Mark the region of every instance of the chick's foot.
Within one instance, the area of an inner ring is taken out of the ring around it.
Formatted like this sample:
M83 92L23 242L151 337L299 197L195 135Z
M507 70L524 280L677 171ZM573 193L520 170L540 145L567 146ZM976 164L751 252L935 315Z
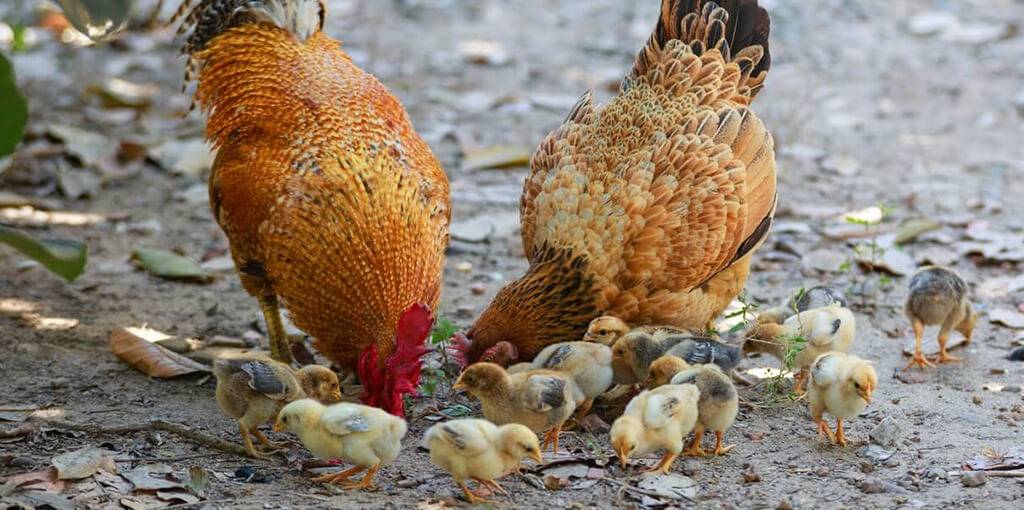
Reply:
M903 369L904 370L908 370L914 367L922 368L923 369L927 367L934 367L935 365L931 362L921 353L917 352Z

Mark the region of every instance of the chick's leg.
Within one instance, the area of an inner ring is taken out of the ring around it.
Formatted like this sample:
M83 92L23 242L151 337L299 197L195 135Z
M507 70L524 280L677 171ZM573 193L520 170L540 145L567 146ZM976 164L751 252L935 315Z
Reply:
M699 424L695 426L693 433L693 438L688 448L683 453L684 456L694 456L701 457L706 455L706 453L702 447L702 443L704 431L704 427Z
M325 483L340 484L347 481L352 476L364 470L365 468L361 466L356 466L337 473L332 473L312 478L312 481Z
M546 433L543 444L542 449L546 449L549 444L553 444L552 453L557 453L558 450L559 436L562 427L560 425L553 428Z
M915 353L909 363L905 366L903 370L907 370L915 366L922 368L935 365L925 358L922 352L922 344L924 332L924 324L920 320L914 319L913 324L915 339Z
M716 437L715 455L723 455L729 452L736 445L723 446L724 431L715 431Z
M818 417L817 422L818 432L820 436L823 436L828 438L830 442L835 443L836 441L836 437L827 423L822 417Z
M272 442L257 428L252 428L250 431L252 435L256 438L259 443L270 451L280 451L288 449L285 445Z
M240 422L239 423L239 432L242 438L246 451L251 457L259 459L269 459L270 456L257 451L253 444L250 436L252 431Z
M837 424L834 438L834 442L842 446L846 446L847 442L845 437L842 418L837 417Z
M667 475L670 470L672 464L678 456L679 454L666 451L659 463L653 467L644 472L660 472Z
M350 483L343 485L344 488L349 490L360 489L371 489L373 486L373 480L380 467L380 462L370 467L367 472L359 482Z
M290 365L292 364L293 358L288 338L285 332L280 313L278 301L276 295L269 293L265 293L259 299L260 307L266 321L272 358L277 361Z
M493 501L487 499L479 496L469 489L469 488L464 481L456 481L457 485L461 488L466 499L470 504L492 503Z
M945 324L943 324L938 335L938 343L941 351L933 361L939 364L962 360L958 357L950 356L946 350L946 346L950 332L950 328Z
M578 420L586 416L590 411L592 407L594 402L594 398L589 398L584 400L577 410L575 419Z

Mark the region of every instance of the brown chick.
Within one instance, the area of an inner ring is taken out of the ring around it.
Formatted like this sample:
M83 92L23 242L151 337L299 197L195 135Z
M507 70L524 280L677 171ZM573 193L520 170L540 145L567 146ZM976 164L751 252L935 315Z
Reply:
M688 337L688 335L672 335L662 330L657 331L638 329L632 331L617 341L612 348L614 379L617 384L636 384L644 381L648 374L648 369L653 362L664 355L672 348Z
M647 389L653 389L669 383L676 374L691 367L685 360L676 356L667 355L659 358L650 365L644 385Z
M456 390L463 390L480 400L485 418L498 425L521 423L537 433L546 432L544 447L553 444L553 452L557 452L559 434L564 423L583 399L583 395L570 379L557 372L546 370L532 370L511 375L499 365L484 362L471 365L465 369L452 388Z
M712 431L716 434L715 455L724 455L732 449L735 445L723 446L724 433L733 424L738 413L738 395L732 381L716 364L702 364L687 369L675 375L669 383L674 385L695 384L700 392L698 403L698 419L694 429L694 437L685 455L702 456L706 454L701 445L705 429Z
M295 371L286 365L263 357L254 356L228 359L218 359L213 366L213 372L217 380L216 398L225 414L238 421L240 433L248 453L255 458L268 457L254 448L250 436L255 437L260 444L272 451L281 448L268 440L257 428L276 416L281 409L290 402L307 397L329 403L339 401L341 396L337 374L323 366L311 365Z
M624 321L617 317L606 315L594 319L590 322L587 332L584 336L584 341L600 343L612 347L616 341L628 333L633 331L642 332L655 337L660 337L673 334L687 334L688 330L667 325L644 325L631 327Z
M816 423L820 434L827 437L834 443L843 446L847 445L843 427L843 420L857 416L871 402L873 393L877 385L877 376L870 362L853 355L837 352L829 352L818 357L812 365L808 395L808 401L812 418ZM830 430L823 417L825 412L837 417L837 423L835 433Z
M942 267L928 266L918 271L910 281L910 292L905 303L905 313L912 323L915 336L915 354L904 370L914 367L935 366L922 355L922 343L925 325L940 325L938 340L940 351L935 361L941 363L960 360L948 354L946 347L950 331L955 329L962 334L969 344L978 316L968 297L968 285L956 272Z

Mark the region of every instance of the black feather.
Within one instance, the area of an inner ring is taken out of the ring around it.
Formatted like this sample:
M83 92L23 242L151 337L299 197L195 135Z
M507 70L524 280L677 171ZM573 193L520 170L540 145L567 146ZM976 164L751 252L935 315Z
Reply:
M268 364L258 361L246 361L241 363L240 370L248 375L249 379L249 386L256 392L268 395L279 394L285 393L286 389L285 383L281 381L273 370Z
M561 365L569 356L573 350L572 346L568 345L560 345L543 364L543 368L550 369L554 369L561 366Z
M550 377L545 380L545 387L541 395L541 402L553 408L560 408L566 403L565 394L565 380L554 377Z

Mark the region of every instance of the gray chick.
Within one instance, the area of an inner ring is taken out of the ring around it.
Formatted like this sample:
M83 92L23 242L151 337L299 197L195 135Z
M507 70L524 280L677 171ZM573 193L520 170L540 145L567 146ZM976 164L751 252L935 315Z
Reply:
M791 295L784 306L779 306L766 310L758 315L757 319L760 324L770 323L781 324L787 319L799 313L836 304L844 308L848 308L848 301L844 293L836 287L829 285L819 285Z
M742 350L738 347L731 346L707 337L687 336L666 337L666 343L674 343L664 354L679 357L691 365L713 364L718 366L724 374L730 374L742 359Z
M969 344L978 316L968 297L968 285L957 273L947 268L928 266L918 271L910 281L910 291L905 304L905 313L913 325L915 337L915 353L911 360L904 368L934 366L932 362L923 356L922 347L924 328L929 325L940 325L938 337L940 352L934 361L940 363L960 360L948 354L946 347L950 331L955 329L962 334Z

